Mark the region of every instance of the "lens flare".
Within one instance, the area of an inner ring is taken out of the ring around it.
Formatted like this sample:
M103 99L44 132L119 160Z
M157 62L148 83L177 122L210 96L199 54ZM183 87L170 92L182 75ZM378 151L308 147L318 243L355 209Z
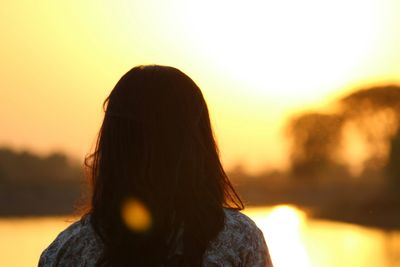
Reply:
M129 198L122 204L121 211L121 215L124 222L127 227L131 230L135 232L144 232L148 231L151 227L152 223L152 216L150 211L143 202L135 198Z

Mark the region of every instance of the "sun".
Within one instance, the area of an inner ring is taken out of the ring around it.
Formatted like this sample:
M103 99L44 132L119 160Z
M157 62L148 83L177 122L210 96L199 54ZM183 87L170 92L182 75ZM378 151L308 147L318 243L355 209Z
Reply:
M225 76L241 84L246 93L258 97L273 97L280 101L293 101L297 103L318 100L328 93L343 87L360 76L366 65L370 64L379 47L383 20L382 5L378 6L374 0L343 0L331 1L309 0L302 1L294 0L269 1L263 0L235 1L229 0L188 1L185 8L187 30L200 57L205 57L221 69Z

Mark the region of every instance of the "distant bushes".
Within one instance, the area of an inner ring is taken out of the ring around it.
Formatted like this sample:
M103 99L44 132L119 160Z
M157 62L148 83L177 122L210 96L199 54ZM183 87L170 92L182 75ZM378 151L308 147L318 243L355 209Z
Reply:
M300 206L310 211L314 216L382 227L399 229L400 223L400 86L390 85L381 87L374 87L354 92L336 102L337 107L330 114L319 111L304 112L288 121L287 136L291 142L290 159L290 169L283 171L273 171L250 176L240 166L231 170L227 173L248 205L273 205L287 203ZM86 189L82 164L73 162L61 153L55 153L42 157L26 151L18 152L2 147L0 151L0 216L67 214L72 212ZM346 140L348 129L353 129L354 138L363 143L365 152L361 170L357 173L351 172L342 153L344 148L351 146Z
M61 153L54 153L47 156L39 156L27 151L18 152L14 151L9 148L4 147L0 149L0 216L7 216L30 215L53 214L64 214L72 212L77 202L81 197L81 192L84 187L84 178L81 166L67 158L67 156Z

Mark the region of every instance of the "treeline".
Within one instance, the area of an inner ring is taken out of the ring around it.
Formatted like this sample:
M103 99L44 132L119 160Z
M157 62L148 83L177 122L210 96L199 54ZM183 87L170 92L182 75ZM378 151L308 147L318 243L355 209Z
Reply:
M297 115L287 122L286 132L290 145L290 168L284 172L269 171L255 175L250 175L239 166L227 172L246 204L255 205L293 204L308 210L313 216L393 229L400 229L400 86L393 85L359 90L337 100L330 112L310 111ZM7 148L0 148L0 216L66 214L73 212L77 206L82 204L83 194L87 191L86 180L83 174L83 164L71 161L63 153L56 153L46 156L39 156L27 151L17 152ZM354 145L354 140L363 147L362 160L355 172L347 161L352 157L345 153Z
M76 205L80 205L79 201L83 198L83 192L85 192L85 181L82 170L82 166L78 163L74 162L65 155L61 153L54 153L47 156L40 156L27 151L18 152L8 148L4 147L0 149L0 216L42 215L55 215L68 214L74 211Z
M266 172L250 178L240 167L230 171L230 176L238 186L243 197L251 205L288 203L300 206L309 210L314 216L319 217L394 229L400 229L400 87L395 85L384 86L368 88L356 91L338 100L328 112L316 111L305 112L292 118L287 124L287 137L291 144L290 155L290 168L285 172ZM352 152L356 142L358 149L362 148L358 155L352 156L362 160L356 170L351 170Z

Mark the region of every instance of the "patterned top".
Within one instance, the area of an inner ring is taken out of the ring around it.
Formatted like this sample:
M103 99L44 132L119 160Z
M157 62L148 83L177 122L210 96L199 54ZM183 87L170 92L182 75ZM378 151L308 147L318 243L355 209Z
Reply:
M224 209L226 218L224 227L215 239L211 241L203 257L203 266L208 267L250 266L253 267L273 267L267 246L261 231L251 219L245 215L235 210ZM93 267L100 256L102 248L102 244L100 239L94 231L88 219L78 221L72 224L58 235L48 248L43 251L39 261L39 267L52 267L57 266L61 267L68 266ZM182 248L178 247L176 253L179 254Z

